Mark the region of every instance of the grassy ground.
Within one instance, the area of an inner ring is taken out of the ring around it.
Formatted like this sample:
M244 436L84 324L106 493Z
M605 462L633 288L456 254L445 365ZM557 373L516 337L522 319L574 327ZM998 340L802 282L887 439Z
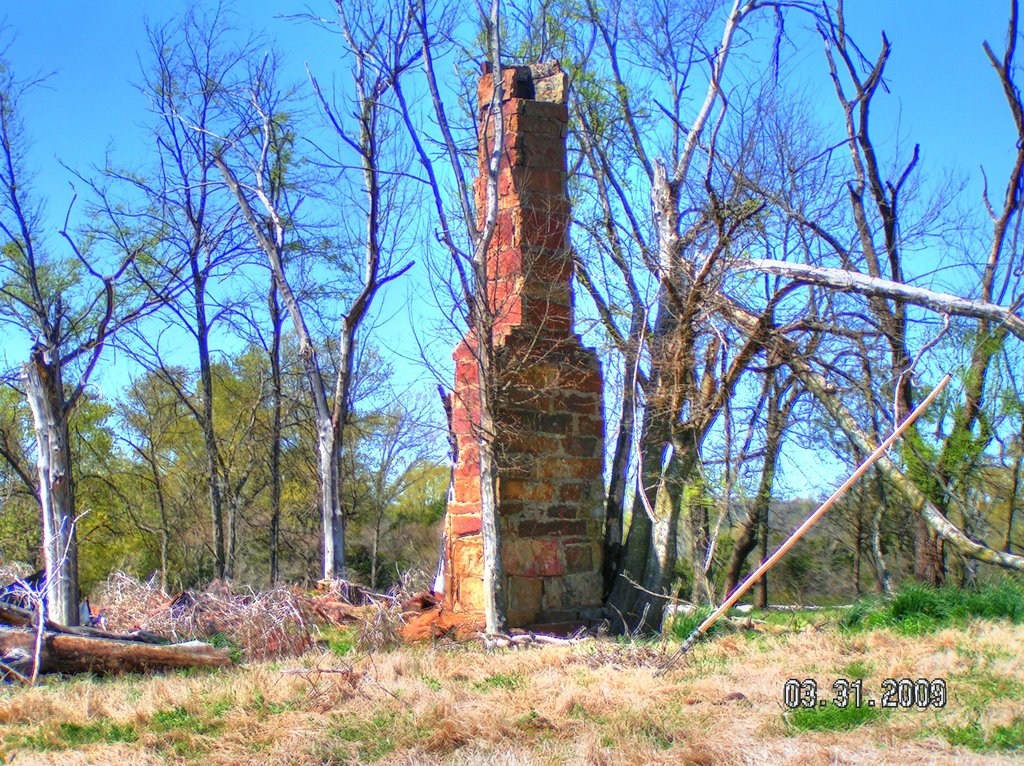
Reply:
M255 664L221 672L97 679L50 680L36 689L0 689L0 758L15 764L660 764L927 764L1018 763L1024 754L1024 625L973 621L911 637L889 627L849 631L809 619L792 621L792 630L770 634L722 634L700 644L691 660L659 677L655 672L672 644L591 641L572 646L486 652L476 646L418 646L362 655L341 638L331 642L334 649L286 662ZM879 698L883 678L946 678L950 697L945 708L922 710L785 710L782 690L787 679L814 679L826 699L836 678L862 679L865 698Z

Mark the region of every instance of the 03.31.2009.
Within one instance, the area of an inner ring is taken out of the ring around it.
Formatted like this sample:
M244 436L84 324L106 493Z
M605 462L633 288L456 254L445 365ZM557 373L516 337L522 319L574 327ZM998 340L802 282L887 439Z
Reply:
M947 683L945 679L907 678L882 678L877 696L865 691L865 685L862 679L837 679L830 685L831 695L821 695L816 679L788 679L783 686L783 704L788 708L863 707L889 709L897 708L922 710L944 708L947 702Z

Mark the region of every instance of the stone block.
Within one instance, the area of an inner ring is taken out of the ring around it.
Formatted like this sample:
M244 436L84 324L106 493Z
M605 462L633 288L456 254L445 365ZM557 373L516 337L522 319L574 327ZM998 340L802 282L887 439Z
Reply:
M463 576L458 579L456 587L457 593L455 605L457 609L468 611L477 611L483 608L483 583L480 577Z
M498 486L498 494L500 501L513 500L540 502L549 502L554 499L556 491L553 485L547 482L533 481L526 479L499 479Z
M507 602L509 606L509 622L511 626L520 627L533 621L541 608L543 592L543 579L539 577L522 577L512 576L507 578ZM513 617L513 610L519 614Z
M482 537L476 536L457 539L451 542L451 562L455 571L475 576L482 576L483 566Z
M596 571L594 564L595 558L594 544L589 544L567 545L565 550L566 562L566 569L568 573L583 573Z
M543 610L546 612L563 609L566 605L566 590L563 577L548 577L543 579Z
M584 489L583 485L577 482L567 482L559 485L558 492L558 499L565 501L580 501L584 496Z
M555 541L545 540L513 539L503 541L502 549L504 566L507 575L523 577L545 577L562 575L566 571L561 556L561 546Z
M565 588L565 598L567 603L580 607L600 605L602 598L602 576L596 572L568 574L561 578Z

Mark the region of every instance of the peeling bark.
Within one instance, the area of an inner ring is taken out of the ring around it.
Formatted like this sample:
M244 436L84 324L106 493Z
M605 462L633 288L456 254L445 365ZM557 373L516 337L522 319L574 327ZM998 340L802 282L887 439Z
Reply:
M65 402L60 357L53 350L37 344L31 350L29 361L24 365L22 375L26 396L32 415L37 445L37 465L43 536L43 555L46 574L45 598L48 619L63 625L77 625L79 621L79 602L76 521L68 423L68 408Z

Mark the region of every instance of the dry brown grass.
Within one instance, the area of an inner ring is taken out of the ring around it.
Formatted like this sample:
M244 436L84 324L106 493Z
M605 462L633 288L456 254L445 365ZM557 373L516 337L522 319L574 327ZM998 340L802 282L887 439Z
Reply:
M941 735L942 728L979 720L986 726L1008 722L1021 707L1017 692L1024 688L1024 659L1015 648L1024 642L1024 627L981 623L912 639L878 631L846 636L831 630L812 630L775 636L730 635L699 645L691 661L661 677L655 675L662 650L656 645L589 642L570 647L544 647L486 653L474 646L407 647L373 654L311 654L279 664L259 663L228 671L102 680L83 678L49 682L41 688L0 690L0 754L17 763L94 764L455 764L470 765L597 764L612 766L639 764L1006 764L1020 762L1009 754L981 755L951 747ZM866 670L865 689L876 696L882 677L946 677L951 691L948 707L938 711L899 711L851 732L791 732L781 702L785 679L814 677L824 689L855 666ZM106 740L56 749L83 731L106 731ZM112 733L128 731L135 741L111 743Z

